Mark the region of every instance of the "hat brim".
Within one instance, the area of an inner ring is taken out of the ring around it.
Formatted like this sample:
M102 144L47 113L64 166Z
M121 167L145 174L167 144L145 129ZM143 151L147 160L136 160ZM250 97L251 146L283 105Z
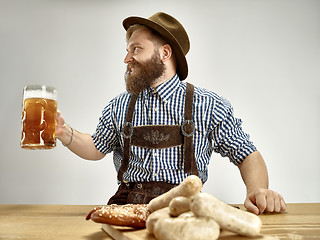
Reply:
M152 21L151 20L139 17L127 17L123 22L123 26L127 31L130 26L137 24L145 25L145 26L149 27L160 34L171 46L176 57L177 63L177 72L179 76L180 80L185 80L188 74L188 67L185 55L183 52L182 48L177 40L172 34L159 24Z

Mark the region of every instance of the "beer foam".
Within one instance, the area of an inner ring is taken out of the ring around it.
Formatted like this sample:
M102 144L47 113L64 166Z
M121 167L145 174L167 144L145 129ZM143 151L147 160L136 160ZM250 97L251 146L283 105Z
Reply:
M32 90L24 91L23 99L34 98L43 98L48 99L57 100L57 96L56 93L50 92L45 91L45 87L43 90Z

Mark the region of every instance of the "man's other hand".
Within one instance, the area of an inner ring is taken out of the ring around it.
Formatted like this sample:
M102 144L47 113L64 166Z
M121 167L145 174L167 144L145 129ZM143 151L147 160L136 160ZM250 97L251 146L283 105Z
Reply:
M278 213L282 212L286 210L286 204L282 196L276 192L269 189L264 189L262 188L260 189L252 192L248 194L246 199L244 203L245 208L250 212L254 213L255 214L261 214L265 212L271 213L275 212Z

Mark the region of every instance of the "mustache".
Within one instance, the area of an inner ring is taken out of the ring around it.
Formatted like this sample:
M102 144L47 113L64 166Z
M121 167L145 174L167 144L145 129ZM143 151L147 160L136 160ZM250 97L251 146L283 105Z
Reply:
M141 63L136 61L136 62L131 63L127 64L127 71L130 71L130 69L138 66L138 67L143 65Z

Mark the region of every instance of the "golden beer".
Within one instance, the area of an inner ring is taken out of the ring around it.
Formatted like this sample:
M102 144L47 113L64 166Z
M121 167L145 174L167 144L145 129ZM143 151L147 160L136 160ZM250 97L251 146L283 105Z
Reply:
M22 117L22 126L21 143L21 147L27 149L50 149L56 146L55 129L56 131L57 96L55 88L44 86L38 85L26 86L24 90L24 95Z

